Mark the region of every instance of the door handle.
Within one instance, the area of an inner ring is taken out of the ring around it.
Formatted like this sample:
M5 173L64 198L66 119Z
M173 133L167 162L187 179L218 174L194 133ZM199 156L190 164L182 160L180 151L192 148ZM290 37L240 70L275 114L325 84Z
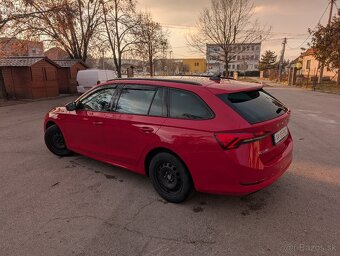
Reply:
M144 127L140 127L140 130L145 133L151 133L155 130L151 127L147 127L143 126Z
M103 122L101 121L95 121L94 120L93 125L103 125Z

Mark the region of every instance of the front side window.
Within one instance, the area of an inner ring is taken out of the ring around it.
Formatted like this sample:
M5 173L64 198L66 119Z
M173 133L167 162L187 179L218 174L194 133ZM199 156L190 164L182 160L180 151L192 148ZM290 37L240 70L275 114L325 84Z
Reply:
M106 88L108 89L99 90L95 92L87 97L81 100L79 104L81 109L87 110L98 111L108 111L110 110L112 98L114 94L116 89L114 88Z
M187 91L175 89L170 89L169 101L170 109L169 113L170 117L174 118L189 119L209 119L213 117L213 115L211 111L203 101L196 95Z
M134 114L147 115L152 101L155 95L156 91L157 90L153 87L147 88L141 86L140 88L130 88L128 87L123 89L117 104L116 111L121 113Z

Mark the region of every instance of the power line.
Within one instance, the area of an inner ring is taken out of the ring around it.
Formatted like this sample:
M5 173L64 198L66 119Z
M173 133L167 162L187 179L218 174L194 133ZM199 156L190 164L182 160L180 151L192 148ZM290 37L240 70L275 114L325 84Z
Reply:
M328 9L328 8L331 3L332 2L328 2L328 3L325 9L318 22L314 27L313 30L314 32L315 29L320 23L325 14ZM311 37L311 32L306 39L298 46L297 47L293 47L289 46L288 42L287 45L291 50L292 48L292 50L300 48L303 44L304 45L307 40Z
M174 29L197 29L197 26L191 25L185 25L169 23L159 23L164 27ZM306 33L297 33L287 32L271 31L270 34L277 36L281 36L279 35L286 36L303 36L308 34ZM281 39L282 41L282 38Z

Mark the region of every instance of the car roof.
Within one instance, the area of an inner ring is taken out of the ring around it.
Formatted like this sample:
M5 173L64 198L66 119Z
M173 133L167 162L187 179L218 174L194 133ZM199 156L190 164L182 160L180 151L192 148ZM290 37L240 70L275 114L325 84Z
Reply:
M195 88L199 87L208 89L211 92L215 94L229 93L233 93L243 91L257 90L262 88L263 86L259 84L238 81L231 79L222 79L219 81L214 80L210 80L209 77L193 76L166 76L164 77L159 76L152 78L128 78L112 79L102 85L113 83L112 82L118 83L121 82L125 84L134 84L157 85L161 86L170 87L177 85L176 87L189 88L194 90ZM159 83L153 83L157 81Z

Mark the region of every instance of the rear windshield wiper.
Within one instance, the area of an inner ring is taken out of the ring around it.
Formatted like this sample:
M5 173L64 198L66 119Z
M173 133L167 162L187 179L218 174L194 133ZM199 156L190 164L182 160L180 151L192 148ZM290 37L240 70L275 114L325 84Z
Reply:
M286 109L279 107L276 111L277 115L278 114L282 111Z

